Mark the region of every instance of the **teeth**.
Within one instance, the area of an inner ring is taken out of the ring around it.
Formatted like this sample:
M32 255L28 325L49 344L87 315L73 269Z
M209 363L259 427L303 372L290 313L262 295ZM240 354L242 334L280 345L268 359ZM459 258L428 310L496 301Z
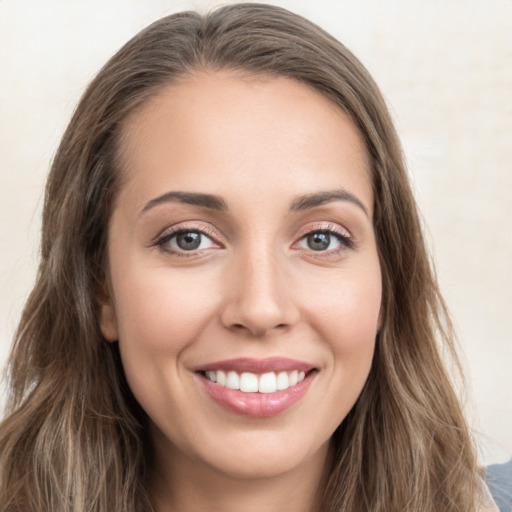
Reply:
M227 387L231 389L238 390L240 386L240 379L238 373L234 372L235 371L230 371L229 373L228 371L226 378L225 387Z
M277 377L277 382L276 386L278 390L282 390L286 389L290 386L288 374L285 372L280 372Z
M221 371L216 371L218 372L211 372L217 375L216 376L215 380L213 380L209 377L213 382L217 382L219 385L224 386L226 385L226 376L225 372Z
M256 374L246 372L241 374L240 381L240 390L244 392L258 392L258 378Z
M291 387L305 379L305 372L296 370L289 372L280 372L276 375L275 371L259 375L249 372L243 372L241 375L234 371L225 372L221 370L216 371L206 371L206 377L211 381L227 388L244 392L250 392L271 393Z
M271 373L266 373L261 375L259 381L258 391L261 393L274 393L277 389L277 380L276 376L274 372L269 372Z

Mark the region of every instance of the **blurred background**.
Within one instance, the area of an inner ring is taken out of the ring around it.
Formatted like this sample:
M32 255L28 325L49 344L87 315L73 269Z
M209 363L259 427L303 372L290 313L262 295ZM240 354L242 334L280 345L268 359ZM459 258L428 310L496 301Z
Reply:
M369 69L380 86L390 106L400 134L442 288L456 324L469 385L463 392L467 397L467 410L484 463L505 462L512 453L512 0L282 0L269 2L300 13L322 26L347 45ZM33 282L37 266L41 208L45 178L60 138L83 89L102 65L125 41L153 20L176 11L191 9L205 12L217 6L237 2L157 0L0 0L0 368L4 365L21 309ZM0 387L0 407L6 392L3 383Z

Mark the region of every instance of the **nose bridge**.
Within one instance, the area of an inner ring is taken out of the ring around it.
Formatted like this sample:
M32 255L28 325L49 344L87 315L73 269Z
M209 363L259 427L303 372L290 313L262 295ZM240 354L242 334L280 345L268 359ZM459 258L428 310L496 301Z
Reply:
M279 253L274 243L268 240L253 243L237 255L237 260L230 278L232 283L232 293L223 315L224 324L228 327L246 330L257 336L261 335L275 328L284 328L292 324L296 319L298 315L286 282L287 276L286 256Z

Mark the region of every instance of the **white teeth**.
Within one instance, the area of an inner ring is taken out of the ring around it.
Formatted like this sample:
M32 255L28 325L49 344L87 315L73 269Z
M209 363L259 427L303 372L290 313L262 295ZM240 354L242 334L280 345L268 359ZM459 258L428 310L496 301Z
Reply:
M258 391L261 393L274 393L277 389L277 380L276 376L274 372L269 372L271 373L266 373L261 375L259 381Z
M244 372L240 378L240 390L244 392L258 392L258 376L252 373Z
M285 372L280 372L277 377L277 386L276 386L278 390L282 390L286 389L290 386L288 374Z
M226 374L222 371L218 370L220 371L215 372L216 374L216 382L221 385L224 386L225 386L226 382Z
M206 377L212 382L227 388L244 392L250 392L271 393L291 387L304 380L306 373L303 371L279 372L276 376L276 372L270 372L259 375L249 372L243 372L241 375L234 371L225 372L221 370L209 371L205 372Z
M225 387L236 390L238 390L240 386L240 379L239 374L233 371L229 371L231 372L228 372L226 378Z

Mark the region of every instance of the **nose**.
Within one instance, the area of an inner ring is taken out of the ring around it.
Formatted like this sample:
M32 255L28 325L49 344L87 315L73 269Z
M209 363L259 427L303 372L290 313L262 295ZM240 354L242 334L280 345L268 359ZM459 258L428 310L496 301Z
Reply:
M271 250L264 250L257 254L241 255L228 270L227 296L221 312L221 322L227 329L255 337L262 337L272 333L288 331L300 318L300 310L294 297L293 290L287 270L286 256L274 254Z

